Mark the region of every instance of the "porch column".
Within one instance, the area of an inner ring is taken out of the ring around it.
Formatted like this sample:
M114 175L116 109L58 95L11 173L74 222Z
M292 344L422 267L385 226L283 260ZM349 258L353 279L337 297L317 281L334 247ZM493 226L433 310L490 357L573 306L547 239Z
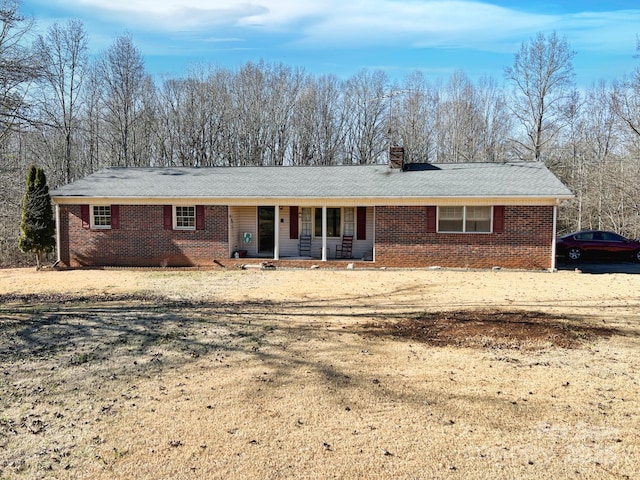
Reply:
M373 224L372 233L372 261L375 262L376 260L376 208L374 205L372 208L372 226Z
M275 208L274 229L274 260L279 260L280 238L280 206L276 204Z
M555 272L557 268L556 263L556 246L557 224L557 204L553 206L553 224L552 231L551 266L550 271Z
M61 241L60 206L57 204L55 204L55 224L56 230L55 234L56 246L56 263L59 263L61 260L61 250L60 252L61 245Z
M321 261L327 261L327 237L326 233L327 229L327 207L323 205L322 210L322 256Z

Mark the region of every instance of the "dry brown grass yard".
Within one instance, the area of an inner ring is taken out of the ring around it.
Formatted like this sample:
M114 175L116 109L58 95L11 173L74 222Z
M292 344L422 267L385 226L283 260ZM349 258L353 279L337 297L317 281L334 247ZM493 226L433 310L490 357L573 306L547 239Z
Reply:
M619 274L589 275L575 272L287 270L168 271L113 270L44 271L0 269L0 478L201 479L364 478L371 479L636 478L640 457L640 276Z

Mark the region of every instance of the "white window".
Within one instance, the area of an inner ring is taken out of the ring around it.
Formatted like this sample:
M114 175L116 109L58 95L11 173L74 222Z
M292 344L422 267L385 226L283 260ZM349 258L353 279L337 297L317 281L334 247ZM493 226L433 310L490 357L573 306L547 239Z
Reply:
M195 230L196 226L196 210L195 206L174 206L174 229Z
M438 232L462 232L464 224L464 207L439 207L438 226Z
M481 206L475 206L471 207L465 207L465 232L474 232L489 233L491 230L491 207Z
M344 223L343 226L343 235L347 236L348 235L352 236L355 235L355 209L352 207L345 207L343 210Z
M438 232L463 233L491 233L491 223L492 207L488 206L446 206L438 208Z
M110 205L93 205L91 211L91 227L98 229L107 229L111 228L111 209Z
M302 214L301 218L302 222L301 227L301 235L307 235L312 236L312 217L311 208L307 207L302 207Z

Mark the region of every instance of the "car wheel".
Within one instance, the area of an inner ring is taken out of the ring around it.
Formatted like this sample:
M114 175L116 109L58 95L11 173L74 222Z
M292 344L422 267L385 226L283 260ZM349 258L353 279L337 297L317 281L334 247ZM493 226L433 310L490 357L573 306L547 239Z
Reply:
M638 250L634 252L634 257L635 261L636 261L640 262L640 250Z
M574 247L568 250L567 255L569 259L573 261L577 261L581 259L582 255L582 251L578 248Z

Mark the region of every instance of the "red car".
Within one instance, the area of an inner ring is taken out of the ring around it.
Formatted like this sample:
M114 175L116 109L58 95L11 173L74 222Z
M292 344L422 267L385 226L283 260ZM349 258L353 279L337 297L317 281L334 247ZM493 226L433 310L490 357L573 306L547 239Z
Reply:
M605 231L588 230L573 233L559 237L556 243L556 253L561 256L565 256L572 261L577 261L587 257L592 258L607 258L616 257L624 259L633 259L640 262L640 241L628 239L616 233Z

